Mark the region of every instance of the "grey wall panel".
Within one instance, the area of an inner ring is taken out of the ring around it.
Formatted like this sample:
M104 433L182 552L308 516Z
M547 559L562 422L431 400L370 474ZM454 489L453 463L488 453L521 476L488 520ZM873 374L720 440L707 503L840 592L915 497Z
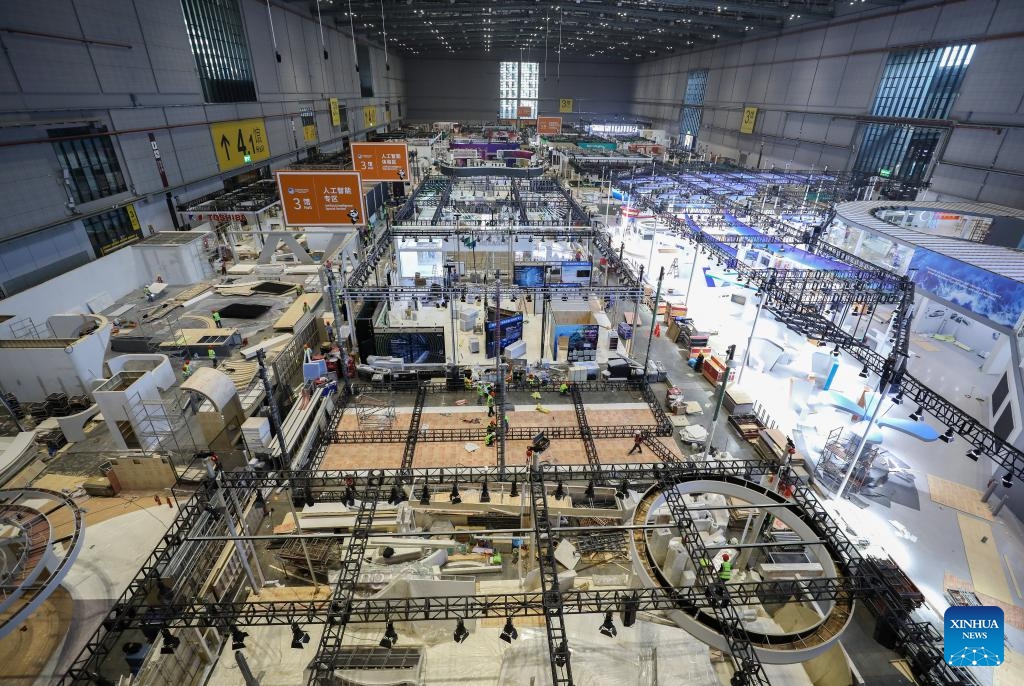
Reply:
M897 15L894 19L889 40L890 44L911 44L930 40L942 9L933 6L919 9Z
M289 90L296 93L305 93L310 91L311 77L303 34L303 20L290 12L284 15L284 36L286 43L285 47L288 51L288 60L292 68L294 82Z
M26 227L58 220L69 215L63 205L66 198L60 182L61 174L55 153L50 144L36 144L25 146L7 147L0 149L0 202L5 209L0 225L0 238L16 234Z
M859 113L869 112L874 99L875 93L887 55L883 53L871 53L850 56L845 69L841 86L837 97L836 106L842 109Z
M818 61L799 61L791 63L791 73L786 98L786 105L805 107L814 83Z
M972 200L978 200L987 175L987 172L944 164L937 164L931 179L931 190L936 193Z
M823 45L826 31L822 29L823 30L809 31L800 35L797 44L795 57L803 59L816 58L820 56L823 52Z
M829 123L825 141L833 145L850 146L853 141L858 127L856 121L848 119L833 118Z
M153 156L153 152L147 135L143 133L119 135L117 139L120 150L126 181L133 185L136 193L147 193L158 189L162 186Z
M775 60L776 39L761 39L756 42L756 63L761 64L768 64Z
M207 127L187 127L171 130L171 136L176 160L184 179L199 179L215 174L219 171L212 139Z
M992 19L989 26L992 30L997 30L1001 32L1014 32L1024 30L1024 3L1019 2L1019 0L1000 0L993 12Z
M844 55L850 52L857 29L855 24L842 24L828 27L824 41L823 50L823 55Z
M996 41L978 44L951 113L953 118L988 122L992 117L1020 111L1024 89L1024 45L1021 41Z
M771 68L771 73L763 99L764 104L772 104L779 105L786 104L789 85L793 74L794 62L785 62L780 64L773 64ZM757 101L751 101L752 104Z
M766 96L768 85L772 72L771 64L759 63L752 68L749 90L743 101L756 102L766 102Z
M1024 171L1024 130L1017 128L1004 130L1002 146L1001 144L995 162L995 166L1000 169L1012 171ZM1024 187L1024 179L1020 179L1020 183Z
M87 47L81 44L41 37L7 33L4 38L7 54L25 93L56 93L65 94L98 92L99 84Z
M987 129L977 129L959 128L954 130L950 137L942 159L955 162L978 164L986 167L995 162L1004 139L1003 135Z
M733 87L729 95L728 101L735 103L743 102L749 90L753 69L751 66L744 66L736 69Z
M202 96L194 57L188 40L184 18L180 3L161 0L134 0L137 14L153 69L158 92L172 94L194 94Z
M276 62L266 6L250 2L242 2L241 6L244 22L249 39L249 51L257 92L262 95L281 93L279 72L284 71L283 65ZM273 20L276 25L283 21L283 11L272 6Z
M811 107L831 107L835 105L841 87L843 75L847 61L846 57L824 58L817 62L813 83L810 89L807 105Z
M866 20L856 23L857 28L853 43L852 50L859 51L882 48L889 44L889 38L894 20L892 16L885 16Z
M931 36L933 40L956 39L962 36L982 35L990 30L994 32L1003 32L1009 29L1000 23L992 23L992 18L998 4L998 0L972 0L971 2L955 3L943 6ZM1024 3L1014 2L1018 9L1024 8Z
M775 49L773 57L773 61L777 63L795 59L799 37L786 37L784 38L771 39L775 41Z
M1020 175L1014 175L994 173L990 173L985 178L984 185L980 192L979 199L983 201L1014 207L1024 207L1024 184Z

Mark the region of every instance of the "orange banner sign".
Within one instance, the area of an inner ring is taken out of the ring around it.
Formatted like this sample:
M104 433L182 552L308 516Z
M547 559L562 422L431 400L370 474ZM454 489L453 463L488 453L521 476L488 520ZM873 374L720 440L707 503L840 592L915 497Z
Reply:
M517 106L517 118L523 119L527 119L532 117L533 112L531 106Z
M352 142L351 147L353 170L358 171L363 181L411 181L409 166L407 143L378 143Z
M537 135L558 135L561 133L562 121L562 117L546 116L539 116L537 119Z
M367 222L359 173L353 171L297 171L285 170L275 172L286 226L348 226L363 225Z

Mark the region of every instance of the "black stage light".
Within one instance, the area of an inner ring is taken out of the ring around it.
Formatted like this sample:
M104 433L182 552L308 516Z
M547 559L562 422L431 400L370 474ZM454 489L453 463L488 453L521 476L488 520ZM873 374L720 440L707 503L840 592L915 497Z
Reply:
M330 611L326 622L330 625L347 625L351 616L351 610L348 603L340 601L333 601L330 605Z
M954 432L953 428L949 427L943 435L938 438L947 443L952 443L954 440Z
M841 353L840 348L838 344L836 344L833 349L831 353L833 357L839 357Z
M639 599L635 594L630 598L626 599L624 602L622 618L622 622L625 627L630 627L634 625L636 621L640 603L639 604Z
M420 505L429 505L431 501L431 493L428 485L424 483L421 490L419 501Z
M483 481L480 497L480 503L489 503L491 500L487 479Z
M454 641L457 643L463 643L468 638L470 634L466 628L463 620L461 618L457 620L457 624L453 636Z
M242 631L233 625L231 628L232 643L231 650L240 650L245 648L244 640L250 635L246 632Z
M899 391L891 400L894 405L902 405L904 395L902 391Z
M454 483L450 492L450 500L452 504L461 504L462 501L459 489L457 479Z
M556 489L554 493L554 499L561 501L565 496L565 491L563 483L559 480L557 483Z
M400 501L398 493L398 488L393 485L390 490L389 495L387 500L388 504L397 505Z
M859 377L863 378L867 378L869 373L867 365L864 365L858 375Z
M508 617L499 638L507 643L511 643L512 640L518 639L518 632L514 626L511 617Z
M380 646L388 649L392 648L398 641L398 635L396 630L395 630L393 622L389 621L388 620L384 636L380 642Z
M293 622L291 626L292 635L291 648L296 649L303 649L305 644L309 643L310 638L308 633L304 631L298 623Z
M510 493L510 497L514 498L519 496L518 486L517 485L517 481L514 480L511 485Z
M980 451L976 448L972 448L966 453L966 457L967 457L973 461L977 462L980 456Z
M625 499L629 494L630 490L630 486L628 480L624 478L617 489L616 493L616 497L621 499Z
M919 404L916 411L910 414L909 418L913 421L918 421L922 418L923 412L923 407Z
M587 485L585 493L586 497L590 500L595 500L595 485L593 480L589 480Z
M165 628L160 631L163 639L162 645L160 653L166 655L174 654L175 650L180 644L180 638L177 637L170 633L168 629Z
M1001 480L1002 484L1005 488L1012 488L1012 475L1008 472L1003 475Z
M600 633L608 637L613 638L617 635L617 629L613 621L613 612L610 610L606 611L604 621L600 628Z

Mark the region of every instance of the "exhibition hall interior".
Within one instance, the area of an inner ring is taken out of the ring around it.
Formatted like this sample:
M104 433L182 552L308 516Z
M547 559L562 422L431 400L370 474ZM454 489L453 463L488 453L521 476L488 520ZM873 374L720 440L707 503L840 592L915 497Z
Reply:
M1007 0L41 0L0 6L0 342L0 683L12 686L657 686L1016 686L1024 683L1024 1Z

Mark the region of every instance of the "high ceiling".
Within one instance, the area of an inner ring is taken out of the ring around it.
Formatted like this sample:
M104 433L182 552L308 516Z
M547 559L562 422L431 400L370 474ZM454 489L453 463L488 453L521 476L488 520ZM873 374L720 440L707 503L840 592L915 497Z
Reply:
M902 0L728 0L382 0L318 0L323 19L347 30L351 22L356 34L382 45L386 28L388 48L405 55L464 57L506 56L524 50L535 60L546 50L549 59L565 58L640 61L737 39L763 31L775 31L793 24L831 18L838 5L878 6L899 4ZM289 0L307 5L316 14L316 0Z

